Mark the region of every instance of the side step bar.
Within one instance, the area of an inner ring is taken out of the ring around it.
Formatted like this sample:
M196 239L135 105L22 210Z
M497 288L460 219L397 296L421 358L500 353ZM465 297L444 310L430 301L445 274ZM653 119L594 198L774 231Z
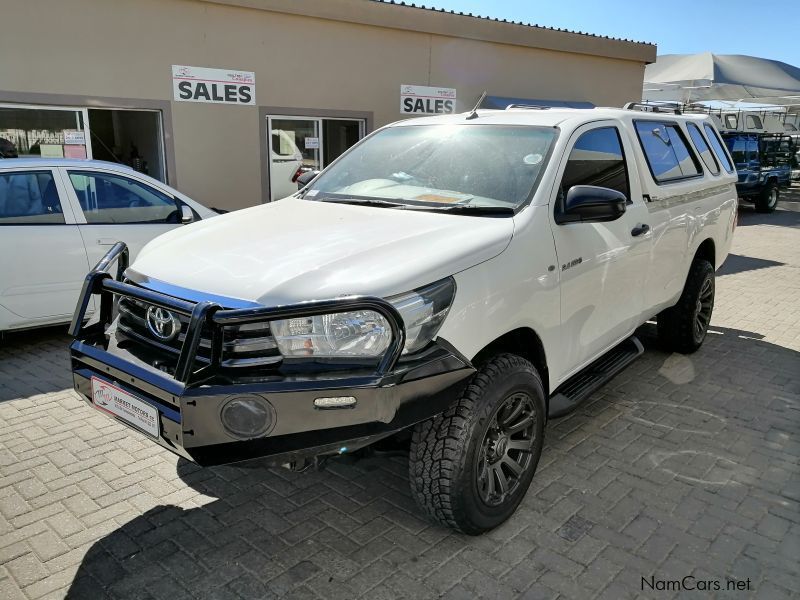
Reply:
M593 393L609 381L644 352L643 345L635 336L631 336L563 383L550 398L548 418L556 418L564 416L575 409Z

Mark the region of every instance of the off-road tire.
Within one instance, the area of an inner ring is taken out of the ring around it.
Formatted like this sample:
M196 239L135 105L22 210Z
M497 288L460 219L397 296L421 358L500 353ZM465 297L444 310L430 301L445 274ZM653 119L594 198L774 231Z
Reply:
M780 194L779 189L776 183L772 181L761 191L755 202L756 211L760 213L770 213L774 212L778 204Z
M657 317L658 336L663 347L667 350L685 354L693 353L701 346L705 338L713 309L715 283L713 266L706 259L695 259L691 266L682 294L679 300L674 306L664 310ZM700 308L702 311L704 324L699 332L697 326ZM706 296L710 289L710 297Z
M544 388L536 368L526 360L514 354L500 354L481 366L473 376L462 395L444 413L415 426L410 447L409 470L412 496L423 511L435 522L470 535L478 535L499 525L511 516L525 495L535 472L542 450L546 414ZM531 438L530 461L510 489L509 495L498 505L490 506L481 496L478 470L483 464L484 453L491 425L497 425L500 413L515 398L530 398L526 411L534 420L529 430Z

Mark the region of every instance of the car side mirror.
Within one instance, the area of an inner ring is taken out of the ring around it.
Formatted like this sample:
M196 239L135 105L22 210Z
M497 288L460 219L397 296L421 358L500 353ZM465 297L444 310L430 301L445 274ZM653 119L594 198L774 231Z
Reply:
M584 185L578 185L570 188L566 195L563 212L556 220L558 224L576 222L606 222L616 220L625 213L627 200L625 195L619 191L604 187Z
M310 170L303 173L298 177L296 181L298 185L298 189L301 189L307 185L319 174L320 170Z
M185 204L181 204L180 208L181 220L181 224L186 224L190 223L194 221L194 214L192 210L189 206Z

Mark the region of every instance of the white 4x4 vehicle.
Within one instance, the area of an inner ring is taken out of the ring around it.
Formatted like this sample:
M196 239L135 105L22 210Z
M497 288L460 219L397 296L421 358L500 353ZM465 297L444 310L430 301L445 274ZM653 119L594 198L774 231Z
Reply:
M736 174L708 117L651 114L621 109L563 110L515 110L412 119L382 128L349 150L293 198L232 213L167 233L149 244L128 268L124 244L118 244L87 278L73 324L72 360L75 388L92 404L186 458L207 466L265 456L271 462L299 468L332 455L350 453L389 436L410 431L410 483L417 502L432 519L471 535L486 531L506 520L522 500L541 457L545 420L568 412L643 351L633 331L656 314L663 343L677 352L695 352L705 337L714 301L714 271L727 257L736 218ZM98 321L83 326L84 309L93 295L101 296ZM119 260L116 279L107 272Z

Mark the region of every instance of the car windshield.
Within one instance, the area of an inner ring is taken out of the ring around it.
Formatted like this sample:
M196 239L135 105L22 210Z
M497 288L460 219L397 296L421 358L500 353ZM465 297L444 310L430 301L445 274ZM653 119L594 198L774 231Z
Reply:
M379 201L406 208L451 209L504 209L510 211L526 202L531 196L547 161L548 152L557 134L556 128L467 124L397 126L380 131L355 147L323 173L307 189L303 197L314 200L358 202Z
M724 139L730 152L736 167L739 169L747 168L752 163L758 163L758 144L756 138L740 137L731 136Z

